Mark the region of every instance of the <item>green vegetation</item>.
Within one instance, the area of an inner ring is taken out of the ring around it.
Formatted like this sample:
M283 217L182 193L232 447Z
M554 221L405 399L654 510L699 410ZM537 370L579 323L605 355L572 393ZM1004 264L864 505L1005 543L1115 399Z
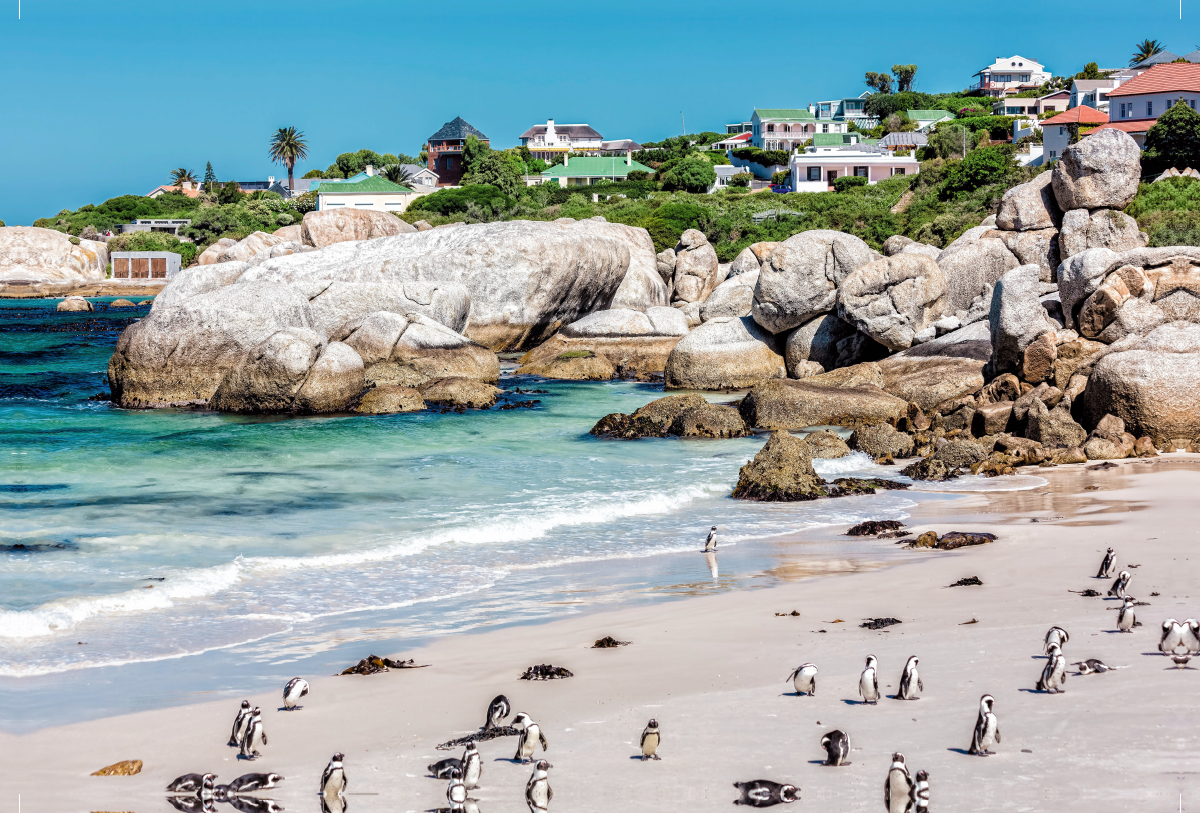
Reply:
M930 94L912 91L905 91L889 94L874 94L866 100L864 111L867 115L876 116L882 121L892 114L912 110L946 110L958 116L964 114L969 116L986 115L991 112L991 100L979 97L973 97L956 94Z
M563 361L572 359L587 358L592 358L595 354L589 350L577 350L573 351L567 351L558 355L557 360Z
M859 176L844 176L835 179L834 184L835 191L839 193L845 192L853 188L858 187L866 186L868 182L867 178Z
M109 252L120 251L124 252L141 251L173 252L181 255L181 266L185 267L193 263L199 252L195 243L180 242L174 235L157 232L131 232L114 236L108 242Z
M1152 183L1142 183L1136 196L1124 212L1136 219L1140 229L1150 235L1150 247L1181 245L1200 245L1200 180L1188 177L1178 177Z
M742 160L751 161L766 167L774 165L788 165L790 158L790 153L785 150L762 150L755 147L743 147L732 151L733 156Z
M185 168L179 168L171 171L172 184L181 189L184 183L196 183L196 179L193 172Z
M511 208L514 203L513 199L496 187L483 185L475 185L451 189L443 189L419 198L408 207L407 212L432 213L443 215L462 214L467 213L472 205L486 210L499 212Z
M179 192L171 191L157 198L152 198L136 195L126 195L111 199L98 205L85 205L75 211L63 210L53 217L38 219L32 224L37 227L54 229L69 234L79 236L86 226L91 226L98 232L103 232L136 219L149 218L187 218L198 205L198 199L188 197Z
M289 189L294 189L294 167L297 160L307 158L308 154L307 143L302 132L297 131L295 127L286 127L277 129L270 140L269 154L273 162L282 163L287 167L288 175Z
M1147 132L1142 160L1142 174L1157 174L1171 167L1182 169L1190 167L1200 169L1200 113L1195 112L1182 98L1161 116Z
M706 161L689 157L670 161L661 166L658 172L658 178L662 183L665 190L672 191L705 192L716 182L716 174L712 164Z
M1142 42L1137 44L1129 62L1130 67L1162 52L1166 50L1158 40L1144 39Z

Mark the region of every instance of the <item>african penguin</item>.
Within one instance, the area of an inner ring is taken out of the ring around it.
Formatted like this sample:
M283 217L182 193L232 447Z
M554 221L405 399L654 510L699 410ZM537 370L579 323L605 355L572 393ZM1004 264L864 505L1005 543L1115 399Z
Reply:
M981 697L978 717L973 734L971 745L968 750L968 754L986 756L991 754L991 747L1001 742L1001 737L998 726L998 719L993 710L995 700L990 694L986 694Z
M1172 618L1162 621L1162 632L1158 649L1165 654L1172 654L1177 647L1181 647L1183 643L1184 631L1184 627Z
M859 681L859 692L864 704L876 704L880 696L878 686L877 659L874 655L869 655Z
M658 760L662 759L657 754L657 749L660 743L661 736L658 723L656 719L650 719L641 736L640 745L642 754L641 758L643 762L648 759Z
M734 804L758 807L767 807L782 803L791 803L797 801L799 797L799 790L795 785L778 783L768 780L753 780L755 781L733 783L742 795Z
M205 774L203 778L201 786L198 792L199 798L206 800L213 800L216 796L215 775L211 774Z
M344 796L339 795L330 797L320 796L321 808L320 813L345 813L348 808L348 802Z
M1044 654L1049 654L1051 646L1057 646L1061 649L1069 640L1069 635L1063 628L1056 626L1052 626L1048 631L1045 637L1044 644Z
M228 784L228 788L233 793L240 793L253 792L276 787L278 783L284 780L284 776L274 773L251 773L240 776Z
M307 681L301 678L297 677L290 680L285 687L283 693L284 708L289 711L297 708L300 699L309 693L309 685Z
M462 777L464 784L468 790L478 789L481 776L482 762L476 743L472 741L467 743L462 758Z
M499 695L492 700L488 707L486 720L483 728L486 730L499 726L502 720L508 717L511 712L511 706L505 695Z
M833 730L822 737L821 744L828 754L824 764L831 766L841 766L850 764L847 760L850 750L849 736L840 730Z
M1086 675L1096 673L1103 673L1119 667L1111 667L1097 659L1087 659L1087 660L1073 664L1080 675Z
M925 813L929 808L929 804L930 792L927 772L923 770L917 773L913 791L913 799L914 805L913 810L917 813Z
M895 696L897 699L908 700L915 700L920 698L916 693L918 690L923 691L923 683L918 672L919 659L915 656L911 656L905 666L900 681L899 688Z
M1131 576L1129 570L1121 570L1113 585L1107 593L1108 596L1114 596L1123 600L1126 596L1126 592Z
M806 694L811 697L815 695L817 668L813 663L805 663L796 668L787 680L792 681L798 696Z
M467 798L467 790L463 782L460 774L456 772L450 779L446 795L452 810L461 810Z
M704 552L712 552L717 550L717 526L712 526L705 543Z
M905 813L910 803L913 786L912 779L902 753L896 752L892 758L892 763L885 780L885 805L890 813Z
M194 794L200 791L206 778L216 779L216 775L212 774L189 773L178 777L167 786L166 791L173 793L185 793Z
M234 721L228 746L238 747L244 735L246 726L251 715L251 707L248 700L243 700Z
M426 766L432 776L438 779L448 779L457 774L461 776L463 772L463 764L461 760L457 758L447 758Z
M1036 685L1037 690L1049 693L1059 693L1065 691L1064 685L1066 676L1066 664L1065 657L1057 645L1051 645L1050 651L1041 676Z
M342 796L348 784L343 764L344 754L340 753L335 753L324 770L321 781L320 794L324 799L331 799Z
M284 809L279 803L271 799L251 797L243 797L233 796L228 801L229 804L241 813L281 813Z
M1113 547L1109 547L1098 572L1096 578L1107 578L1111 577L1113 569L1115 565L1115 555Z
M1132 632L1136 622L1136 618L1134 608L1134 599L1129 596L1125 596L1117 618L1117 627L1120 632L1127 633Z
M175 808L183 813L216 813L216 809L213 798L204 799L194 796L168 796L167 801Z
M527 783L525 795L527 803L531 810L545 811L553 797L553 792L548 780L548 773L549 763L545 760L538 760L535 765L533 773Z
M536 723L526 714L522 712L517 714L513 722L513 726L522 726L518 742L517 750L513 759L523 764L531 762L537 745L540 741L543 751L548 751L548 744L545 736L541 731L540 726Z
M248 759L253 759L260 755L258 745L266 745L268 741L266 736L260 708L254 707L241 743L240 755Z

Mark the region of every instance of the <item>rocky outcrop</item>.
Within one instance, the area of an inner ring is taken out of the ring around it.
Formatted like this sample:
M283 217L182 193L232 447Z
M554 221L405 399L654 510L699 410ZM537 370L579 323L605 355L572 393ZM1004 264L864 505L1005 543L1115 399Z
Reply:
M641 373L662 371L673 348L688 331L686 317L676 308L650 307L644 313L629 309L614 309L595 312L565 327L549 340L523 355L518 373L552 377L551 369L563 354L589 352L603 357L627 373Z
M669 306L671 290L658 272L653 242L646 229L613 223L608 225L609 231L623 239L629 247L630 255L629 267L609 306L612 309L626 308L643 311L649 308Z
M746 388L766 379L786 377L786 369L777 341L750 318L717 317L696 328L676 344L669 355L665 369L666 387L684 389L714 390Z
M793 378L805 377L798 372L802 369L808 369L811 362L820 365L823 371L851 365L883 357L888 350L834 314L830 313L815 317L788 334L785 344L785 357L789 373Z
M687 408L674 419L666 432L670 435L685 438L726 438L743 437L749 433L737 409L728 406L706 403Z
M273 232L274 236L284 242L294 242L303 244L303 229L302 224L295 224L282 227Z
M1123 209L1133 198L1137 191L1141 174L1141 151L1136 142L1126 133L1112 128L1096 132L1065 149L1061 159L1054 164L1052 183L1056 199L1061 210L1110 208Z
M967 231L943 251L937 261L944 277L947 289L947 310L951 313L966 312L979 295L997 282L1003 275L1021 264L1000 238L983 236L992 230L988 227L981 226Z
M1140 231L1136 220L1122 212L1110 209L1100 209L1090 212L1085 209L1077 209L1069 212L1064 216L1059 237L1059 247L1063 258L1070 258L1089 249L1104 248L1116 252L1120 252L1145 247L1150 239L1146 233Z
M759 271L763 263L780 243L777 242L759 242L751 245L741 251L731 264L730 277Z
M756 270L735 276L731 276L715 288L700 307L700 317L702 321L708 321L713 318L724 316L729 317L745 317L751 315L755 287L760 273Z
M80 296L70 296L57 303L56 307L56 311L61 312L90 312L94 311L94 307L90 301L84 297Z
M368 240L405 234L416 233L417 229L390 212L361 209L331 209L306 213L302 221L301 232L303 244L318 248L322 248L342 242Z
M837 434L830 430L819 430L805 435L804 439L811 449L811 455L813 459L839 459L850 454L851 450L848 444Z
M801 325L817 316L830 311L835 307L838 286L854 271L872 261L874 256L869 247L859 238L839 232L827 230L813 230L792 236L775 248L761 268L752 312L754 320L771 333L778 334Z
M315 251L316 249L296 241L285 241L269 247L259 252L246 261L249 266L259 265L267 260L307 251Z
M106 243L75 238L52 229L18 226L0 227L0 285L16 283L46 283L66 285L77 285L105 280L109 254Z
M668 396L653 401L630 414L614 413L604 417L590 431L591 435L624 439L637 439L649 437L665 437L676 419L690 409L703 408L708 402L702 396L694 394Z
M425 402L430 405L453 408L458 407L474 409L488 409L495 404L502 391L497 387L477 380L457 377L448 377L428 383L419 390Z
M837 292L838 313L840 317L877 342L893 350L902 350L923 339L933 339L936 334L932 324L945 315L947 303L945 279L937 263L923 255L902 253L895 256L878 259L860 267L845 277Z
M882 389L890 394L917 405L924 411L930 411L938 404L980 389L984 384L983 370L985 362L974 358L953 356L916 356L898 355L881 360L878 365L883 375Z
M825 496L825 484L812 467L813 450L805 441L786 432L777 431L772 434L762 449L741 469L738 482L733 493L734 498L770 502L811 500Z
M308 328L286 328L275 332L243 354L224 374L209 403L210 408L223 412L266 413L306 412L310 403L333 404L335 409L321 411L338 411L349 408L351 402L363 390L363 364L355 352L340 344L330 351L323 336ZM308 382L311 372L317 371L319 361L328 355L328 359L320 368L316 384L301 398L301 390Z
M1062 221L1062 212L1054 195L1051 172L1042 172L1033 180L1010 189L1005 193L996 217L996 225L999 229L1013 231L1024 231L1057 228Z
M1072 417L1069 409L1062 402L1056 407L1050 410L1039 398L1034 400L1026 415L1027 425L1026 437L1039 443L1045 448L1070 448L1083 445L1088 433Z
M356 409L359 414L390 414L412 412L424 410L426 406L420 392L414 388L409 388L392 385L384 385L368 389L362 396Z
M703 233L694 229L688 229L683 233L675 250L673 300L698 303L703 302L721 281L718 276L719 264L715 249L711 246Z
M914 445L912 437L908 434L899 431L889 423L878 423L857 428L852 434L849 441L849 447L877 459L886 457L897 458L904 458L912 456Z
M230 246L217 258L215 262L248 262L257 255L275 246L285 242L283 238L261 231L257 231Z
M993 356L990 364L994 375L1020 369L1026 348L1039 336L1053 330L1055 326L1048 318L1038 296L1038 267L1034 265L1025 265L1009 272L996 284L989 319Z
M200 253L197 259L198 265L202 266L211 264L215 264L222 261L222 257L226 251L236 245L238 241L232 238L221 238L208 246L204 251Z
M748 426L769 429L801 429L814 426L835 425L851 427L893 421L905 413L908 403L870 385L841 387L810 383L812 379L799 380L771 380L757 384L743 400L739 410Z
M547 379L568 380L610 380L617 376L617 368L607 357L590 350L567 350L555 356L524 365L516 371L521 375L536 375Z
M364 363L356 352L344 344L335 341L328 343L315 363L311 366L291 408L295 412L316 414L346 412L353 408L364 388Z
M464 378L493 383L499 379L499 362L495 354L434 320L414 312L404 316L392 312L378 311L348 321L333 332L333 338L351 348L359 355L365 367L365 380L371 385L392 385L409 388L418 388L434 380L451 377Z
M151 307L151 313L177 305L189 297L217 290L228 285L232 285L250 267L246 262L234 262L196 265L180 270L167 286L155 297Z
M1074 329L1076 325L1076 317L1085 300L1096 290L1107 275L1112 264L1117 258L1117 254L1109 249L1103 247L1084 250L1063 261L1058 270L1060 300L1066 327Z
M317 330L329 335L351 320L380 310L400 314L420 313L459 333L466 327L472 303L464 285L455 282L389 281L378 282L333 280L314 283L301 283L297 286L308 295L310 307ZM252 267L241 277L255 272Z
M994 230L986 233L985 238L999 239L1016 258L1020 264L1034 264L1039 266L1039 280L1044 283L1056 282L1056 275L1060 262L1060 253L1057 228L1045 229L1019 232Z

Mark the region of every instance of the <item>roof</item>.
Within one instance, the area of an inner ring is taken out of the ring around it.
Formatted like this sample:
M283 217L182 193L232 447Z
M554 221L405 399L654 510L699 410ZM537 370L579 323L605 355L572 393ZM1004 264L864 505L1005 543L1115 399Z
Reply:
M1182 91L1183 92L1200 92L1200 64L1186 63L1156 65L1137 77L1108 92L1110 99L1114 97Z
M1058 89L1037 98L1038 100L1042 100L1059 96L1070 96L1070 90L1063 88L1062 89Z
M816 121L815 116L807 109L760 109L756 108L754 112L762 120L787 121Z
M1048 125L1085 124L1103 124L1109 121L1109 115L1088 106L1081 105L1047 119L1040 123L1044 127Z
M945 110L907 110L906 114L910 120L937 120L946 117L951 119L955 118L954 114Z
M1015 71L1019 72L1023 69L1030 68L1034 68L1043 69L1040 63L1033 59L1023 57L1019 55L1015 55L1011 57L997 57L995 61L991 64L977 72L973 75L978 75L986 71L990 71L998 67L1002 70L1009 72ZM1000 65L1005 62L1010 63L1006 65ZM1022 63L1031 63L1027 65Z
M487 136L460 117L456 117L455 119L444 124L439 130L429 137L428 141L443 140L465 140L469 135L473 135L482 140L489 140Z
M635 170L653 173L653 169L636 161L626 164L625 156L592 156L590 157L571 157L567 165L560 164L550 168L541 173L545 178L574 177L623 177Z
M627 150L636 151L640 151L643 149L642 145L630 139L619 139L608 141L602 141L599 149L606 150L618 150L623 151Z
M158 193L175 192L180 192L190 198L197 198L201 193L200 188L187 188L181 189L177 186L168 184L157 187L149 192L145 197L151 197Z
M1180 57L1169 51L1163 51L1139 62L1132 67L1144 67L1173 62Z
M1112 79L1090 80L1085 80L1075 79L1073 83L1072 87L1077 90L1089 91L1093 90L1110 88L1117 84L1117 80Z
M734 175L748 172L747 168L728 165L717 165L712 168L718 176L728 176L732 177Z
M1124 120L1106 123L1096 128L1092 132L1105 129L1111 129L1120 130L1127 133L1145 133L1156 123L1157 119L1142 119L1138 120ZM1043 121L1043 125L1047 123Z
M411 164L401 164L400 167L408 171L411 175L415 176L422 172L427 172L438 178L438 174L428 167L423 167L419 165Z
M414 190L394 183L380 176L371 176L360 181L339 183L327 188L322 185L317 192L322 195L367 194L373 194L393 192L410 193Z
M879 145L885 147L910 146L924 146L928 144L928 138L926 134L915 132L897 132L887 134L879 141Z
M556 133L566 135L573 139L584 139L597 140L602 139L602 135L588 124L559 124L555 123L554 128ZM532 127L520 136L520 138L531 138L537 135L544 135L548 128L548 124L540 124Z

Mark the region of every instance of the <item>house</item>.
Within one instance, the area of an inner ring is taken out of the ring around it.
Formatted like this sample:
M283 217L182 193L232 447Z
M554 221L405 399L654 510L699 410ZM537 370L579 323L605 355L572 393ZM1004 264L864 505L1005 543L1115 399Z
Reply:
M1086 105L1102 111L1108 112L1109 104L1108 93L1133 77L1111 77L1106 79L1096 80L1074 80L1071 87L1069 109L1082 105Z
M1035 60L1016 55L1008 58L999 57L990 65L973 74L979 79L968 89L982 91L984 95L996 98L1003 98L1022 91L1037 89L1052 78L1051 73Z
M716 174L716 181L711 185L707 191L710 194L721 189L727 189L730 185L730 181L734 175L746 173L746 168L728 165L719 165L713 167Z
M1130 69L1144 71L1156 65L1174 63L1181 58L1191 63L1200 63L1200 50L1196 50L1181 57L1180 57L1169 51L1163 51L1155 55L1133 65Z
M419 196L413 189L396 184L380 176L372 175L361 180L336 183L322 183L317 190L317 210L322 211L341 208L366 209L379 211L402 212Z
M808 110L820 122L828 121L853 122L859 129L868 130L873 128L879 124L879 118L865 113L865 101L870 96L870 92L865 92L859 96L814 103L810 103Z
M240 190L244 193L250 193L258 191L269 191L280 195L285 198L290 197L291 193L285 182L278 182L274 176L270 176L266 181L256 181L236 182Z
M916 124L918 131L926 133L941 121L953 120L956 116L952 113L945 110L907 110L906 114L910 121Z
M1091 126L1108 123L1109 119L1108 115L1089 106L1083 105L1069 110L1041 122L1043 137L1043 160L1048 163L1061 158L1065 149L1070 143L1072 129L1081 126Z
M726 126L726 131L727 135L732 135L752 132L753 128L753 122L747 121L747 122L728 124Z
M734 134L720 141L708 145L706 149L714 151L726 151L743 147L750 146L752 135L750 131Z
M857 144L841 146L813 146L793 155L791 161L792 189L796 192L821 192L828 191L837 177L856 176L867 178L869 185L894 176L918 174L920 165L913 155L897 156L881 146Z
M180 269L182 255L172 252L161 252L146 251L142 252L111 252L112 279L127 279L164 280L173 279Z
M1013 116L1026 115L1037 116L1045 113L1064 111L1070 108L1071 91L1064 89L1059 89L1044 95L1035 97L1016 97L1012 96L996 101L993 106L993 114Z
M644 149L642 145L630 139L617 139L619 140L602 141L599 150L599 154L607 156L620 155L630 152L638 152Z
M1153 66L1135 78L1108 92L1110 128L1121 129L1133 136L1140 146L1144 145L1145 134L1161 114L1182 98L1193 110L1200 96L1200 64L1188 63L1161 64Z
M845 121L828 120L819 122L815 115L807 109L755 109L752 118L751 145L764 150L791 150L798 147L817 133L846 133L848 128Z
M147 193L146 197L153 198L158 198L168 192L180 192L190 198L196 198L201 194L202 188L201 184L197 182L185 182L181 185L162 185Z
M886 135L878 141L878 146L893 152L906 150L911 151L928 144L928 136L921 132L894 132Z
M599 182L624 180L630 171L641 171L653 174L653 169L637 162L628 153L623 157L607 156L565 156L563 164L553 166L541 173L545 182L557 182L560 186L568 187L594 185Z
M556 156L569 152L582 153L586 155L598 155L603 141L602 135L588 124L555 124L554 119L548 119L546 124L533 126L520 136L521 145L529 149L534 158L553 160Z
M121 233L140 232L158 232L171 234L178 237L180 229L191 225L191 219L158 218L156 219L136 219L130 223L120 225Z
M447 123L428 139L428 167L437 174L439 186L457 186L461 181L464 170L462 153L467 137L473 135L482 142L490 146L490 138L458 116L452 121Z

